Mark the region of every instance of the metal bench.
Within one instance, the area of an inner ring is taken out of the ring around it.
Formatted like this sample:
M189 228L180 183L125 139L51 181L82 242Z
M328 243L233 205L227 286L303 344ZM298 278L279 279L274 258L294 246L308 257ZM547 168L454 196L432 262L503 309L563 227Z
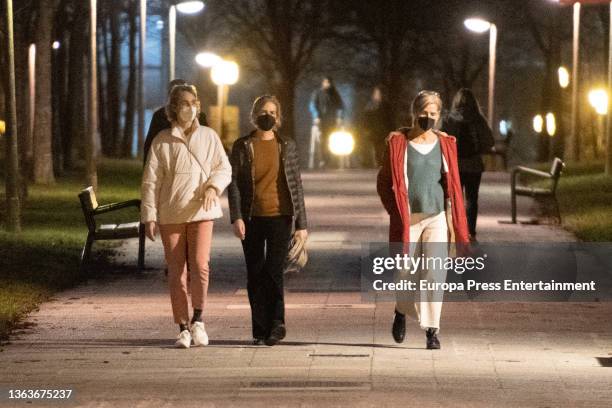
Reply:
M512 172L511 185L511 209L512 223L517 223L517 196L529 196L535 198L551 198L555 205L556 214L561 224L561 216L556 196L556 191L559 179L565 166L564 162L559 158L554 158L549 172L546 172L521 166L516 167ZM520 174L528 174L528 175L552 180L549 188L542 188L527 186L517 185Z
M89 259L94 241L103 240L115 240L133 238L139 238L138 261L138 270L144 269L145 235L144 227L139 221L120 224L107 224L97 225L95 217L98 215L132 207L140 208L140 200L136 199L123 202L115 203L104 205L98 205L95 193L91 186L79 192L79 197L88 230L88 234L86 242L81 255L81 260L80 267L82 272L86 264Z

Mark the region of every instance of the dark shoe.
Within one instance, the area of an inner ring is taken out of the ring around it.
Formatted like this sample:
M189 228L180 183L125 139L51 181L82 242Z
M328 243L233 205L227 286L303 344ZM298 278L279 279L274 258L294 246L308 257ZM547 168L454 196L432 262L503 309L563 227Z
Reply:
M405 336L405 316L399 312L395 311L395 315L393 324L392 329L392 334L394 339L396 343L403 343Z
M439 340L437 337L436 329L427 329L426 332L427 341L426 342L426 348L432 350L441 348Z
M265 344L265 340L262 338L255 338L253 341L253 345L260 346L261 346Z
M286 334L286 328L284 324L280 322L274 323L269 336L265 341L265 345L272 346L276 344L281 340L285 338Z

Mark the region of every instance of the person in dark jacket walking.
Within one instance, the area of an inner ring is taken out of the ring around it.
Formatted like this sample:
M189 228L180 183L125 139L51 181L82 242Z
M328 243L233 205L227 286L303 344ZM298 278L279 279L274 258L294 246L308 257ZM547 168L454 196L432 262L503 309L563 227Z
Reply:
M361 138L358 148L360 152L362 166L366 167L381 166L386 145L386 138L392 127L391 111L388 103L384 100L381 88L377 86L373 88L370 99L361 115L359 127Z
M241 239L247 268L247 289L251 307L254 344L272 346L286 336L283 273L283 267L288 251L292 233L292 223L295 227L294 238L302 240L307 239L307 223L303 191L295 140L283 138L278 132L281 124L281 108L276 96L264 95L255 100L251 113L251 122L257 128L247 135L235 141L233 145L230 160L232 167L232 181L228 189L230 216L235 236Z
M313 124L319 126L321 134L321 149L323 160L327 166L330 166L333 158L329 150L328 143L330 134L334 131L334 127L341 124L344 106L342 99L333 82L332 77L324 77L321 84L321 87L313 92L309 105L309 109L313 119Z
M467 88L462 88L455 95L452 104L451 110L443 124L443 130L448 133L454 135L457 139L460 177L462 186L465 192L465 203L470 237L471 241L476 239L476 229L478 210L478 197L482 174L484 170L482 155L490 152L495 143L491 130L482 114L478 103L472 91Z
M166 107L162 106L154 112L148 130L144 144L143 151L143 158L144 164L146 164L148 153L155 137L159 134L160 131L171 128L171 124L167 117L166 111ZM169 97L173 87L181 85L189 85L184 79L175 79L169 82L167 91ZM204 126L208 126L206 114L202 111L200 111L198 118L200 125Z

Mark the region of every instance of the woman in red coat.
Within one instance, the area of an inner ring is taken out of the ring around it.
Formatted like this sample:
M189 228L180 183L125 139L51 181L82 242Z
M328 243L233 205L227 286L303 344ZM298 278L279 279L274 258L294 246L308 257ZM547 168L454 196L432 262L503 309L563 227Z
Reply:
M469 244L468 232L457 162L457 150L455 138L437 130L440 120L442 101L438 93L430 91L421 91L412 102L412 126L390 133L382 167L377 177L377 190L383 205L390 217L389 242L401 244L402 252L414 257L439 258L445 259L448 255L449 243ZM415 291L406 291L398 295L392 332L395 342L403 342L405 335L405 318L406 314L418 321L421 327L426 333L426 345L428 349L440 349L438 335L442 303L442 292L429 290L417 292L421 298L414 300ZM417 278L417 282L446 282L446 270L432 264L417 271L399 270L399 279Z

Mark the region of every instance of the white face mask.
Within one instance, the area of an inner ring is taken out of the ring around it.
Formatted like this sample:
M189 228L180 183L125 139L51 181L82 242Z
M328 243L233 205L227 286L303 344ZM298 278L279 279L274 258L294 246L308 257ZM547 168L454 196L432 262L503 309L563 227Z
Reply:
M192 123L195 118L197 113L197 109L194 105L190 107L186 107L182 108L179 112L179 118L182 122L187 123Z

